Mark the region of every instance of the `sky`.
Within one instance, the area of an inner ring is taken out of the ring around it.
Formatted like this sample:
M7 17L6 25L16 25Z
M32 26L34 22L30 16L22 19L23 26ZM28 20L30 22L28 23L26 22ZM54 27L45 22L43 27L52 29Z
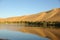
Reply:
M4 18L8 17L19 16L27 15L34 14L45 11L50 10L56 8L60 8L60 0L0 0L0 18Z

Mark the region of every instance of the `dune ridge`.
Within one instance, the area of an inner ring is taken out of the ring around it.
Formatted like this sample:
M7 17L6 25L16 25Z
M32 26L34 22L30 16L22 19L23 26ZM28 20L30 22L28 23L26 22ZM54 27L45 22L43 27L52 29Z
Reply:
M20 16L14 17L4 18L0 18L0 22L4 22L7 21L11 22L18 21L29 21L33 22L38 21L59 21L60 23L60 8L57 8L53 9L49 11L39 13L30 15Z

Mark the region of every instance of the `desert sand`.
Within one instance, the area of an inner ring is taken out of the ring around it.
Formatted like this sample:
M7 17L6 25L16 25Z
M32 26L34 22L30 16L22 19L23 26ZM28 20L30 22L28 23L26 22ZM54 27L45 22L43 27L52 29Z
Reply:
M29 21L33 22L40 21L56 21L60 22L60 8L56 8L48 11L42 12L40 12L35 14L27 15L20 16L12 17L4 18L0 18L0 22L8 22L6 21L10 22L23 21Z

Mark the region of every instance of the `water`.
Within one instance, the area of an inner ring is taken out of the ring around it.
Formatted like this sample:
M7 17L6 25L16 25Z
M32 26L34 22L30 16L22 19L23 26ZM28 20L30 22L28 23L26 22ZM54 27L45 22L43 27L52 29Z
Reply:
M0 30L0 39L4 39L15 40L48 40L48 38L43 38L36 35L32 34L25 33L16 31L4 30Z
M2 27L2 29L0 29L0 39L4 39L13 40L50 40L48 38L44 38L33 34L26 33L18 31L17 31L7 30L12 27L12 28L17 27L15 28L19 27L15 25L10 25L12 24L8 25L3 24L3 26L1 23L0 27ZM7 29L6 30L6 28L7 28Z

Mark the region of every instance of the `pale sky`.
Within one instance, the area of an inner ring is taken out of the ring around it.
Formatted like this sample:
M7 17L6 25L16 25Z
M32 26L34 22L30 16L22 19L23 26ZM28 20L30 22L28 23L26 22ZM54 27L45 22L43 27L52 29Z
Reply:
M0 0L0 18L4 18L8 17L19 16L25 15L29 14L27 15L31 14L35 14L36 13L45 11L56 8L60 8L60 1L58 0Z

